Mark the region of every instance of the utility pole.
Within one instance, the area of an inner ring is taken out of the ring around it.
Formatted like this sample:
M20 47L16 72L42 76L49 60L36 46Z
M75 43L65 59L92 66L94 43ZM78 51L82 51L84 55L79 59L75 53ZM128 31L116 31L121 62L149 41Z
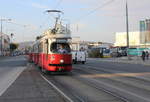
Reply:
M1 52L1 55L3 55L3 21L11 21L11 19L1 19L3 18L0 19L1 25L1 50L0 48Z
M126 38L127 42L126 40L127 44L127 53L128 59L130 59L129 52L129 27L128 14L128 5L127 0L126 1L126 27L127 39Z
M3 40L2 35L3 35L2 32L2 18L1 21L1 46L0 44L1 48L0 51L1 49L1 56L3 51L2 44L3 46L2 41L3 43L2 38Z

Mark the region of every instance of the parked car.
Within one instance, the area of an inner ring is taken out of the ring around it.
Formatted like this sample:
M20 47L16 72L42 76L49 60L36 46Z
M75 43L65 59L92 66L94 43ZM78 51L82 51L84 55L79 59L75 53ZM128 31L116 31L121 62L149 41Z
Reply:
M72 60L75 65L77 63L80 62L83 64L85 64L86 60L86 53L83 51L72 51Z

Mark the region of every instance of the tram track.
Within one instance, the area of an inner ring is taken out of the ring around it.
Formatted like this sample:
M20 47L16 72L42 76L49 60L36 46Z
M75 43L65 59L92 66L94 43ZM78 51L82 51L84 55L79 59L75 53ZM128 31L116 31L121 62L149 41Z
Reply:
M121 76L126 76L121 78L130 79L131 79L135 80L139 82L141 82L145 84L149 84L148 85L150 84L150 80L149 79L142 76L138 76L138 75L142 75L144 74L137 73L137 76L136 73L133 73L125 71L121 71L111 70L107 68L104 68L91 65L87 65L89 66L84 67L86 66L80 66L86 68L90 68L90 70L93 70L106 73L107 74L116 74L116 73ZM130 73L127 75L120 75L123 73ZM149 74L150 76L150 73L143 73L145 74ZM135 74L136 75L131 75L131 74Z
M64 99L67 102L92 102L90 101L96 102L100 102L98 101L94 101L87 98L82 92L82 89L80 94L76 89L80 90L79 86L72 86L73 83L70 81L72 83L68 84L70 80L78 81L82 82L78 85L85 85L89 87L87 88L93 88L100 92L103 91L103 92L108 94L113 97L115 97L112 102L121 102L141 102L142 99L143 101L142 102L149 102L149 98L142 96L138 95L127 90L125 89L127 88L131 88L131 90L135 90L139 91L142 89L142 92L149 94L150 92L141 88L140 90L140 88L136 86L128 85L128 83L120 82L122 81L117 81L113 79L106 78L102 80L99 80L99 78L89 78L83 77L81 76L88 75L93 75L96 73L106 74L111 74L115 73L108 70L104 70L100 68L95 66L89 65L88 66L84 65L85 66L79 65L75 65L74 67L73 74L68 76L69 75L58 76L60 75L44 75L42 76L46 78L44 80L50 81L57 89L55 88ZM138 79L139 78L131 78L131 79L135 80L134 79L140 82L141 81L144 82L145 80L140 79L140 81ZM139 97L136 99L134 100L134 99L128 97L132 97L130 96ZM149 84L149 80L145 81ZM130 77L126 79L129 79L130 81ZM58 90L58 89L61 91L60 93ZM109 84L109 83L113 83L114 84ZM92 67L94 68L89 68ZM65 97L67 96L68 98ZM138 101L139 100L140 98L140 101ZM116 100L118 101L114 101L115 100ZM69 77L69 81L68 79ZM122 87L123 86L125 87Z
M149 95L148 95L150 91L146 90L148 89L143 89L140 87L136 87L136 85L132 86L133 85L129 85L126 83L124 83L120 81L116 81L116 80L110 78L106 78L102 80L100 80L97 78L90 78L93 80L99 83L102 82L108 83L112 83L113 86L117 86L122 87L120 89L116 87L113 88L121 90L120 92L125 91L125 94L126 93L130 94L129 93L133 95L133 96L140 97L142 99L147 101L148 102L149 102L149 98L146 98L142 97L142 94L141 96L133 93L132 94L133 89L135 92L135 90L139 92L140 92L141 89L143 91L141 92L147 93L147 97L149 97ZM90 68L90 69L85 67L88 67L86 66L82 67L84 66L80 66L80 68L77 68L79 70L80 69L80 71L77 71L77 73L80 72L81 74L81 71L82 71L87 74L91 74L92 75L94 73L98 73L98 72L94 72L96 71L98 70L96 69ZM126 89L129 88L132 90L131 92L127 92L126 90L122 90L122 89ZM109 73L111 72L103 71L104 73ZM102 72L102 71L99 67L99 70L98 71L101 71ZM81 70L83 69L84 69L86 70ZM78 66L77 64L76 68L77 66ZM94 71L93 73L93 69ZM110 87L112 87L111 85Z
M105 83L111 83L112 87L113 86L121 87L121 89L126 89L130 91L132 94L132 91L136 91L133 93L140 92L144 92L139 96L142 96L142 94L149 95L146 97L149 97L150 91L149 91L147 87L147 89L143 88L137 86L132 84L132 85L129 83L124 82L124 80L120 80L109 78L100 78L102 79L96 78L90 78L96 80L97 81L101 81ZM89 72L91 72L90 70ZM116 89L118 89L117 87ZM137 96L136 94L135 96Z
M40 67L34 64L29 64L33 67L34 67L41 77L42 78L44 78L42 79L50 85L48 86L51 86L60 97L57 97L63 100L61 101L65 102L74 102L72 99L61 90L60 91L60 87L59 89L53 82L50 81L52 80L50 80L46 77L48 73L47 74L43 73L42 72Z
M96 89L107 93L119 99L123 102L131 102L129 100L122 96L120 96L120 95L113 92L102 87L100 87L100 85L96 83L94 83L96 82L88 79L85 79L87 80L80 78L77 79L83 81L86 83L90 86L96 88Z
M146 78L142 77L136 76L136 74L135 72L135 76L134 75L132 76L131 74L134 74L134 73L127 72L117 71L107 70L103 68L99 67L95 68L97 67L89 65L85 67L91 69L89 70L94 70L98 72L101 71L99 72L103 72L107 74L114 74L118 73L116 74L122 77L119 78L126 80L128 84L129 83L130 83L134 81L134 85L135 84L141 85L141 87L145 87L147 91L148 89L150 92L150 86L149 88L150 84L150 80ZM130 73L128 74L124 74L122 75L122 73ZM140 76L140 73L137 74L138 75L139 74ZM91 67L93 68L90 68Z
M76 87L69 86L64 82L63 84L60 80L62 80L62 78L60 79L58 77L54 76L50 77L52 76L48 77L46 75L46 79L50 81L54 84L65 93L67 93L67 96L71 98L73 101L74 102L99 102L99 101L94 101L94 100L91 99L86 96L83 95L81 91L81 93L76 91L74 88L78 88ZM73 71L73 77L72 75L70 79L75 81L76 80L80 81L81 82L82 82L81 86L83 87L85 84L87 88L88 85L88 87L93 89L93 88L97 90L98 91L97 93L99 92L105 94L106 94L110 97L115 97L109 100L112 100L109 102L130 102L125 99L116 95L115 95L109 91L101 88L97 86L93 86L93 83L88 82L88 84L86 79L86 81L78 77L77 76ZM64 77L63 79L67 79L67 77L66 76L62 76ZM67 91L65 90L63 89L67 89ZM100 102L102 102L104 101L100 101ZM70 77L69 75L68 77ZM86 91L85 89L84 91Z
M70 98L63 92L55 85L45 77L41 74L41 77L51 86L63 97L65 97L63 98L67 101L65 102L75 102Z
M65 83L64 83L61 81L60 80L58 77L58 76L62 77L61 76L65 77L69 75L66 75L66 73L63 75L60 74L60 75L55 74L57 75L53 74L55 75L45 75L41 74L41 75L45 81L47 81L50 85L54 87L54 90L55 88L57 92L58 90L58 92L61 96L62 97L63 97L66 102L87 102L84 98L79 95L79 93L75 93L77 92L72 88L70 86L66 86Z

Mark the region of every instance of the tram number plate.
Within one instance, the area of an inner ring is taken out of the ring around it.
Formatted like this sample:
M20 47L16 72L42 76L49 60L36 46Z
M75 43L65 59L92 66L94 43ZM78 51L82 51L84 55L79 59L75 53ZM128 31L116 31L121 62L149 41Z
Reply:
M59 68L58 67L58 71L63 71L65 69Z

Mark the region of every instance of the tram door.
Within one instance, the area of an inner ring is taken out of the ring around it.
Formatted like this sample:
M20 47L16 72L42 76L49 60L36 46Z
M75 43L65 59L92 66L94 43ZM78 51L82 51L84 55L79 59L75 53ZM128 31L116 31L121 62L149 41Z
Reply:
M43 62L43 54L44 56L43 51L43 42L40 42L38 47L39 57L39 61L38 62L39 66L41 66L42 68Z
M43 44L43 60L42 64L43 66L42 67L46 68L47 67L48 59L48 39L46 39Z

